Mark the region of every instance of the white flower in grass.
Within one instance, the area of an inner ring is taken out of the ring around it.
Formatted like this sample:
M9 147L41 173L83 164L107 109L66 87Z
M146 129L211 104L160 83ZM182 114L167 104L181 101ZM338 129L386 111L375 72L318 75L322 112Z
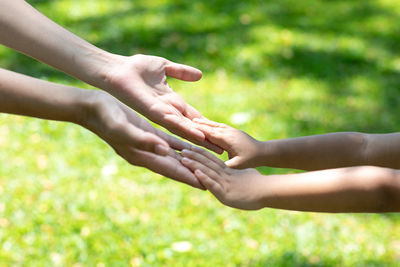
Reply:
M53 252L54 253L51 253L50 257L52 262L53 262L54 265L58 266L62 265L63 260L63 256L61 254Z
M115 165L107 165L103 167L101 172L103 176L107 176L105 177L111 176L117 173L118 171L118 167Z
M186 241L181 241L177 242L173 242L171 247L173 251L182 253L190 251L192 248L192 244L190 242Z
M250 113L240 112L239 113L235 113L231 116L230 120L233 124L237 124L237 125L246 123L251 119L251 115Z

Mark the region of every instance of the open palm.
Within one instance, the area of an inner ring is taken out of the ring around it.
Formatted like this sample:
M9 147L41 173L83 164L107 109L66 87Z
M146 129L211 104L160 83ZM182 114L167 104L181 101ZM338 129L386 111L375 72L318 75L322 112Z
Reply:
M110 92L123 102L149 119L176 134L199 145L201 145L213 150L218 153L223 152L220 148L207 141L204 134L194 127L193 118L202 118L202 116L198 111L188 104L177 94L170 88L167 82L167 76L173 77L185 81L198 81L202 76L201 71L192 67L172 62L160 57L141 55L137 55L129 57L121 57L119 63L115 65L109 74L108 80Z

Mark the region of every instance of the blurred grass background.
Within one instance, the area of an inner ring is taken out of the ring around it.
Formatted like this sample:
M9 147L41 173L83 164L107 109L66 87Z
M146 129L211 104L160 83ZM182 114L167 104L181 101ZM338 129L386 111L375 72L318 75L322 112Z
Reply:
M369 214L343 215L304 213L266 209L255 212L238 211L222 206L211 195L174 182L141 168L129 166L93 134L75 125L0 114L0 266L297 266L400 266L400 216L394 214L376 215ZM125 55L140 53L163 56L171 60L196 66L204 72L201 82L188 84L170 79L170 85L191 104L211 119L237 127L262 140L317 134L335 131L358 131L379 133L400 131L400 6L397 0L332 1L324 0L237 1L221 0L198 1L168 0L56 0L28 1L52 19L83 38L108 51ZM0 66L9 69L43 79L83 87L89 87L53 69L4 47L0 47ZM264 174L293 171L262 168Z

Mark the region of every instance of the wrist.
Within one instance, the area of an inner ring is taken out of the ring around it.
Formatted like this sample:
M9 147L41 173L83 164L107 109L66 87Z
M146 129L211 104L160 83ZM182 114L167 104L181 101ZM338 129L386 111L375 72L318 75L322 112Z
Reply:
M85 58L86 64L81 64L87 67L85 72L87 76L84 81L98 88L108 92L112 91L114 87L113 80L114 72L123 64L125 57L102 50L94 50L96 51L87 52L90 54Z
M273 140L269 141L265 141L263 142L259 141L257 148L257 153L256 162L257 166L273 166L275 161L277 161L277 160L279 156L278 154L279 150L277 146L277 142Z
M254 209L260 209L266 207L268 202L268 197L270 193L268 190L269 186L268 181L273 176L269 176L263 175L257 171L258 172L254 175L253 182L253 189L251 190L253 195L253 201Z
M105 93L101 91L97 90L86 90L80 89L78 94L76 94L74 109L75 111L72 122L88 129L92 131L96 130L98 123L98 107L102 97Z

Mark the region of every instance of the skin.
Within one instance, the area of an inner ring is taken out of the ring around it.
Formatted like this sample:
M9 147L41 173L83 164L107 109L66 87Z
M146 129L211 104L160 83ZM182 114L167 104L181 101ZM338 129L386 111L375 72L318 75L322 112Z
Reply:
M107 92L154 122L166 128L172 132L197 144L208 148L218 153L222 153L222 149L207 141L203 133L194 127L193 118L202 118L200 113L189 105L168 86L167 76L186 81L198 81L202 75L201 71L192 67L175 63L160 57L140 55L124 56L109 53L85 41L57 24L43 15L23 0L0 0L0 43L54 67L70 75ZM161 143L160 138L154 138L150 141L155 145ZM162 143L168 148L167 142ZM135 144L141 143L137 140ZM135 148L140 149L140 145Z
M73 87L65 86L43 81L2 69L0 69L0 112L74 123L85 127L100 137L116 151L120 156L133 165L142 166L160 174L200 189L204 189L192 172L180 163L182 157L174 150L190 149L191 145L167 134L160 130L155 128L131 109L107 93L96 90L85 90Z
M396 169L400 169L400 133L380 134L370 134L350 132L333 133L327 134L285 139L267 141L263 142L256 140L245 133L224 124L213 122L206 119L195 119L198 129L202 131L208 139L228 152L229 159L226 163L229 167L241 169L250 167L265 166L283 168L290 168L304 170L318 170L334 168L369 165Z
M300 211L331 212L400 212L400 170L371 166L364 166L332 169L294 174L265 176L252 169L236 170L228 167L220 160L210 153L200 148L194 147L190 150L182 150L184 158L180 161L193 171L199 180L221 203L234 208L249 210L255 210L267 207Z

